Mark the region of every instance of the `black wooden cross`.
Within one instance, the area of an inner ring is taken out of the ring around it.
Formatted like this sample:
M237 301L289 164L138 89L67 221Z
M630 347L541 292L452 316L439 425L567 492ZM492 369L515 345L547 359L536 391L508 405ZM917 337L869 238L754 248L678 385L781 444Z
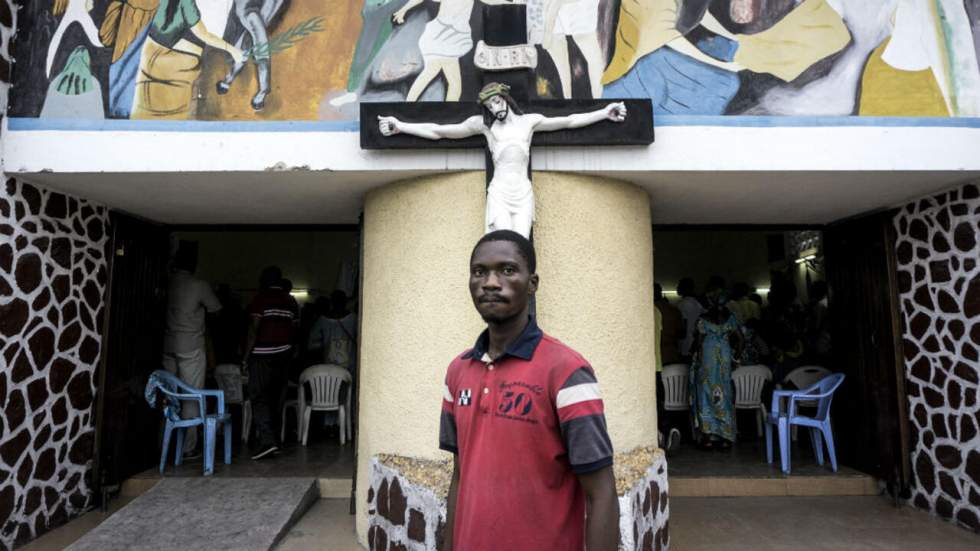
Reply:
M519 68L500 71L481 71L482 84L500 82L511 86L510 94L526 113L540 113L547 116L556 116L597 110L613 102L624 101L628 112L627 120L620 123L605 121L583 128L550 132L535 132L531 146L607 146L648 145L654 141L652 105L650 99L606 99L530 100L534 77L533 70ZM394 116L405 122L456 123L474 115L480 115L483 109L473 97L470 101L450 102L381 102L360 104L360 139L362 149L378 150L383 149L486 148L485 138L479 136L463 139L434 141L405 134L383 137L376 121L379 116ZM524 4L508 5L483 5L484 40L489 47L509 47L525 45L527 41L526 20L526 8ZM487 169L488 183L492 177L492 165L488 156Z

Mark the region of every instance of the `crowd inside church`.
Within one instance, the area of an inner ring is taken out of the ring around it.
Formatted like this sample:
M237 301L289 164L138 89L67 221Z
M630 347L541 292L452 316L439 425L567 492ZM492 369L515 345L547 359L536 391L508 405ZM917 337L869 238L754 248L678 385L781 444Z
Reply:
M775 272L766 299L742 281L728 286L721 276L711 276L699 292L695 281L687 276L679 281L676 291L665 293L659 284L655 284L657 398L661 446L675 453L684 432L702 449L729 449L737 440L732 373L741 366L764 365L772 371L772 379L763 390L763 403L767 403L775 386L793 385L783 380L795 367L829 364L830 340L827 311L827 284L821 280L811 284L805 301L800 299L794 282ZM258 292L244 308L241 297L226 284L213 285L194 276L197 259L193 246L178 249L170 277L163 366L194 387L215 386L214 370L217 365L238 365L247 379L247 393L252 403L258 459L274 453L280 445L281 408L305 369L322 364L338 365L350 373L352 382L343 388L351 393L356 372L357 313L353 299L340 289L300 306L290 293L293 285L276 266L267 266L260 275ZM664 366L686 365L689 374L687 391L692 429L664 410L665 397L662 376ZM196 434L188 430L185 456L194 458L201 453ZM193 406L185 409L186 416L196 416ZM325 425L335 420L328 414Z
M226 284L213 285L194 276L197 262L196 248L183 244L177 252L169 279L168 303L162 366L195 388L216 387L215 368L220 365L238 366L247 384L246 393L251 403L257 449L252 459L261 459L275 453L280 445L282 408L288 398L287 393L304 391L296 385L307 368L323 364L339 366L351 375L341 392L353 393L356 358L357 315L352 299L340 288L300 307L291 293L293 286L278 266L268 266L261 271L258 290L244 309L241 297ZM187 430L184 458L197 458L202 453L194 428ZM182 415L190 419L197 415L196 404L182 409ZM335 424L336 417L326 413L325 425Z
M800 300L795 283L775 272L766 300L746 284L739 282L728 287L721 276L712 276L698 294L695 281L687 276L679 281L674 302L669 300L659 284L655 284L655 308L657 340L656 367L657 373L658 421L662 446L670 453L675 452L687 427L664 410L665 390L663 379L664 366L679 365L688 368L687 392L694 443L704 450L727 450L737 441L732 372L743 366L767 366L773 376L762 390L762 404L768 404L775 387L795 388L785 377L799 366L829 366L831 349L830 329L828 325L827 284L821 280L810 284L807 301Z

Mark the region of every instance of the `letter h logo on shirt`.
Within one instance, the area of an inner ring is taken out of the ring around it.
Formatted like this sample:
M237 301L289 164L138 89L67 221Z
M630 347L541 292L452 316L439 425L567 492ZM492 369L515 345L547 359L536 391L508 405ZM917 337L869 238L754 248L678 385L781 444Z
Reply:
M458 405L463 406L469 406L471 402L471 389L462 389L459 394Z

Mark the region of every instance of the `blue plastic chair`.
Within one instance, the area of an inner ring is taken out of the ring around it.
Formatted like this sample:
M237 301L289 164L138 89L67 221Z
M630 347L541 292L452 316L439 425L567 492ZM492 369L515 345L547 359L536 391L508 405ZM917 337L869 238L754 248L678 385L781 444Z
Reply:
M814 450L818 465L824 465L823 442L825 440L833 472L838 470L831 424L830 411L833 394L845 378L845 374L831 374L804 390L775 390L772 399L771 412L766 421L766 441L767 461L773 463L772 426L776 426L778 430L781 464L782 472L790 474L790 428L794 425L809 427ZM796 410L798 402L815 403L817 412L813 417L798 414ZM788 406L784 411L782 407L784 399L788 399Z
M181 465L185 430L190 427L202 426L204 434L204 476L213 474L216 434L218 424L222 424L224 429L224 464L231 464L232 427L230 414L225 412L224 393L220 390L210 390L194 388L166 370L157 370L153 374L162 384L155 388L167 398L164 410L166 422L164 433L160 465L160 474L164 472L171 436L176 436L175 465ZM182 419L179 412L179 402L193 400L199 403L199 416L195 418ZM206 409L207 397L217 398L217 413L208 414Z

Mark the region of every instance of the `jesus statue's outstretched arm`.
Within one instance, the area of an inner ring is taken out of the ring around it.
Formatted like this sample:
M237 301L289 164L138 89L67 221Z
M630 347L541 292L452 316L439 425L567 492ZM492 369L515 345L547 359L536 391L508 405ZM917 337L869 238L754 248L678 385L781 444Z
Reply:
M538 115L541 119L534 124L534 131L552 131L585 127L606 120L610 120L614 122L622 122L626 119L627 111L624 102L614 102L599 110L556 117L549 117Z
M421 123L409 123L401 121L395 117L385 116L378 116L380 133L385 136L389 136L400 133L412 135L432 140L449 139L461 139L481 134L484 128L482 116L473 116L459 123L451 124Z

